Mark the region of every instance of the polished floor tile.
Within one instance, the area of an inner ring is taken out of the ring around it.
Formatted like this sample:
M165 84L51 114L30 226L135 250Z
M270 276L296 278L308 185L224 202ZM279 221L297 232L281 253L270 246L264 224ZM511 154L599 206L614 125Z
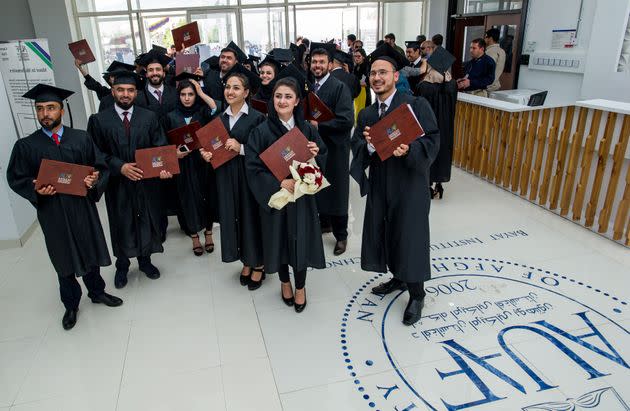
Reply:
M114 267L102 269L108 292L125 299L122 307L110 308L82 299L77 327L68 332L61 329L62 306L58 298L58 284L46 253L39 228L22 249L0 250L0 410L34 411L207 410L444 410L449 409L502 410L578 409L583 406L605 410L630 410L630 314L628 284L630 253L628 249L456 168L442 200L433 200L431 212L432 279L424 285L427 295L421 321L409 328L401 322L408 294L372 295L370 289L391 276L361 271L361 236L365 200L359 197L356 184L351 184L348 251L342 256L333 256L334 238L329 233L323 236L327 268L308 272L307 309L300 315L282 303L277 274L269 274L260 289L251 292L239 284L240 263L220 263L220 227L214 227L215 252L193 257L190 242L171 217L165 252L152 258L163 274L159 280L149 280L132 261L128 286L119 291L113 288Z

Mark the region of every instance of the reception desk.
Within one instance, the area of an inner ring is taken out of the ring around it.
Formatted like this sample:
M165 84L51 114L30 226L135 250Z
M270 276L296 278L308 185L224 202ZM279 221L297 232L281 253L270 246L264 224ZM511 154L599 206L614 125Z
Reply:
M630 104L601 100L580 101L571 105L531 107L459 93L456 114L453 159L455 165L543 207L630 248L630 151L628 145L630 134Z

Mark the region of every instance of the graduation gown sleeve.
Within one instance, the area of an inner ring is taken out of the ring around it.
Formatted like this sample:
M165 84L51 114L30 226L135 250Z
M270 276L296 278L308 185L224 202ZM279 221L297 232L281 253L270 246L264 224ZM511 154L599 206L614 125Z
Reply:
M86 88L96 93L100 102L104 97L111 94L111 89L101 84L90 75L89 74L84 77L84 84Z

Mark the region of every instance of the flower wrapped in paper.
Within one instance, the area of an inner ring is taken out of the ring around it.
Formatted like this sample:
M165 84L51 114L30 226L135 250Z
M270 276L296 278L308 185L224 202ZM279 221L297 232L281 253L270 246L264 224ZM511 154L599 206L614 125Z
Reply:
M272 208L280 210L290 202L294 202L304 195L313 195L330 185L313 158L307 162L303 163L296 161L289 167L292 177L296 182L292 193L283 188L271 196L268 205Z

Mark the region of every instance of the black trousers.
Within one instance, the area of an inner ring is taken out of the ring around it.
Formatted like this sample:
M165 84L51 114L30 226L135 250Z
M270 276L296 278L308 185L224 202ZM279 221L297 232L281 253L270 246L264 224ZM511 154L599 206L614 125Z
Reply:
M409 291L410 297L415 298L423 298L427 295L424 289L424 281L420 282L408 282L406 283L408 291ZM394 277L393 276L392 281L400 283L404 282L400 280Z
M78 309L79 304L82 294L81 286L74 275L66 277L58 277L60 288L60 292L61 300L67 310L74 310ZM81 277L88 291L88 295L90 298L94 298L104 293L105 291L105 283L100 273L100 269L96 268Z
M340 216L334 216L321 214L319 215L321 227L332 227L333 234L337 241L342 241L347 240L348 234L347 227L348 229L348 215Z
M130 266L130 259L127 257L117 257L115 265L117 270L128 271ZM151 256L139 256L137 258L140 269L151 263Z
M293 270L295 279L295 289L301 289L305 287L306 277L306 269L298 271ZM280 281L285 283L290 281L289 270L289 266L284 264L280 266L278 273Z

